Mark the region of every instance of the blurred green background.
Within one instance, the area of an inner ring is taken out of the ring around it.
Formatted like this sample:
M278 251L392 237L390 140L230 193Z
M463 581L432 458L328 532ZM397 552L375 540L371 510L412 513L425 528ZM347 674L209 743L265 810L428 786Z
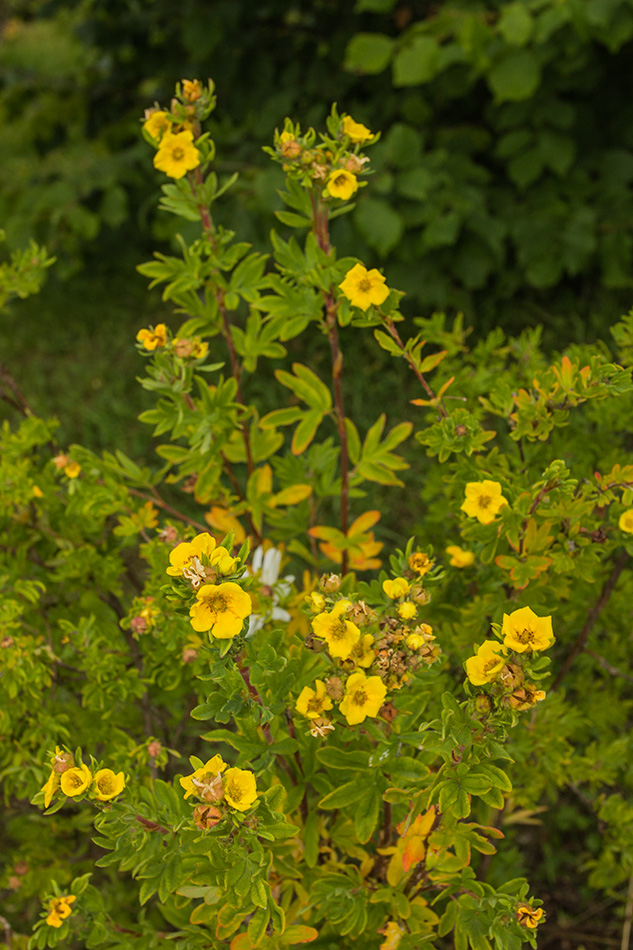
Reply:
M17 303L3 320L1 353L40 412L57 412L63 419L62 437L100 447L122 439L125 449L140 451L146 441L134 421L142 402L133 377L141 370L132 343L137 328L170 316L157 295L146 295L145 282L133 269L156 249L168 250L177 221L155 211L163 176L152 168L150 151L138 133L143 110L155 102L168 103L177 79L213 77L220 102L210 127L218 146L220 174L240 171L239 183L222 204L221 221L264 250L279 200L280 171L260 151L286 116L319 127L333 102L384 137L371 153L376 173L351 214L336 221L334 237L340 249L386 271L390 284L406 290L406 314L428 316L434 309L463 310L478 335L498 324L510 333L543 322L548 346L607 336L607 328L631 303L633 243L633 100L629 90L633 0L518 0L514 2L366 0L343 4L336 0L185 0L176 6L167 0L5 0L0 6L1 37L0 60L0 219L9 249L23 247L32 236L58 257L42 297Z

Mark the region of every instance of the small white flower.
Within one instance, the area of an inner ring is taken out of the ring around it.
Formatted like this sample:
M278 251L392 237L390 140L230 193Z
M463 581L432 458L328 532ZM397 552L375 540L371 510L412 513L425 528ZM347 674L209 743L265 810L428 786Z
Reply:
M273 609L265 614L251 614L249 621L249 630L247 635L248 639L269 620L287 622L291 619L291 615L285 610L276 605L289 594L295 576L287 575L279 582L279 572L281 564L282 551L274 547L268 548L265 553L262 544L254 552L252 560L252 574L260 574L262 586L272 589ZM250 573L247 568L246 573Z

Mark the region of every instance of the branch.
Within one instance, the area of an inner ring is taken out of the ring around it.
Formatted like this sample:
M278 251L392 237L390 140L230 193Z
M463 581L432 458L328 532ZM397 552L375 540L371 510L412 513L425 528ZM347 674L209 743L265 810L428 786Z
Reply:
M627 550L622 550L616 560L610 573L603 586L600 596L588 615L586 621L571 650L564 662L551 688L553 690L557 689L576 658L585 648L590 635L602 611L607 604L620 576L628 561L629 557Z

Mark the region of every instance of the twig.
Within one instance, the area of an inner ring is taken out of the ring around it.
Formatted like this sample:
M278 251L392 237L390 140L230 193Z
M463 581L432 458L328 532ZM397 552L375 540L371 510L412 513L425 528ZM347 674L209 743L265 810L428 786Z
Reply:
M349 518L349 458L341 381L343 358L339 345L337 326L337 309L336 302L331 293L325 294L326 304L328 336L330 344L332 360L332 374L334 394L336 409L336 421L341 447L341 532L347 537ZM348 568L348 552L345 548L341 553L342 557L341 566L341 575L346 575Z
M12 929L9 923L4 916L0 915L0 927L2 927L4 931L4 941L8 950L12 950Z
M407 352L406 348L390 316L388 315L383 315L387 329L394 340L401 350L404 358L411 368L424 389L431 399L436 400L435 394L423 375L419 370L411 354ZM440 401L437 405L438 410L442 416L447 417L447 413Z
M25 416L30 416L34 415L32 410L17 384L7 369L4 364L0 363L0 398L2 398Z
M633 677L612 666L605 658L590 650L586 650L586 653L596 659L602 667L614 677L622 678L633 683Z
M615 562L611 571L603 586L600 596L588 615L586 621L573 646L562 666L551 688L553 690L557 689L579 653L583 651L593 628L600 614L607 604L621 574L628 561L629 557L627 550L622 550Z

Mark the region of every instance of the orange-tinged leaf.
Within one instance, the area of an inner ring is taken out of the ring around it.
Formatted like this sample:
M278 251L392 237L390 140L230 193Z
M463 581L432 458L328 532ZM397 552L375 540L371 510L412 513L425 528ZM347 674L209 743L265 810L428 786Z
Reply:
M345 543L346 539L342 532L337 529L326 526L321 526L317 525L309 529L308 533L315 538L335 543Z
M312 494L312 486L307 484L297 484L284 489L276 494L273 499L275 505L290 505L299 503L308 497Z
M233 938L230 945L230 950L252 950L253 945L247 933L242 933Z
M454 381L455 377L453 375L447 382L443 384L438 393L437 396L438 399L441 399L450 386Z
M419 365L418 369L420 373L424 373L429 372L439 365L440 362L444 359L447 354L446 349L437 353L425 357Z
M366 532L370 528L380 519L381 515L380 511L372 510L361 515L353 522L348 531L348 536L352 536L358 534Z
M416 835L407 839L403 854L402 863L403 869L406 873L416 864L423 860L426 852L425 843L424 839Z
M286 928L281 939L281 943L291 945L302 943L308 943L313 941L319 936L318 932L315 928L303 925L293 924Z

